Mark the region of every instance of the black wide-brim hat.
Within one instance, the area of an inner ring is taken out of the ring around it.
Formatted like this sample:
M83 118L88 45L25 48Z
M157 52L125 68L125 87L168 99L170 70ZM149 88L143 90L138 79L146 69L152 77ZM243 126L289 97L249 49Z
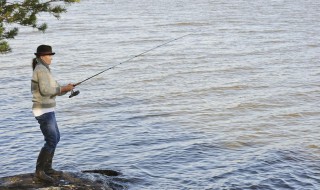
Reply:
M52 52L52 47L48 45L40 45L39 47L38 45L37 52L35 53L33 53L37 56L49 55L53 55L56 53Z

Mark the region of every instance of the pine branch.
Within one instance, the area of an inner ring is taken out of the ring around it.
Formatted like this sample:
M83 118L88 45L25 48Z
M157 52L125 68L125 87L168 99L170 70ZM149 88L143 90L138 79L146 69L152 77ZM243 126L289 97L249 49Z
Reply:
M5 0L0 0L0 53L6 53L11 51L11 50L7 41L4 40L11 39L18 35L18 27L10 30L6 30L4 23L8 24L15 23L22 26L28 26L33 28L37 28L40 31L45 32L48 26L44 23L39 25L37 22L37 16L41 13L47 13L53 16L59 20L61 14L66 12L67 10L65 6L73 3L80 2L80 0L49 0L44 2L37 0L26 0L18 2L8 2Z

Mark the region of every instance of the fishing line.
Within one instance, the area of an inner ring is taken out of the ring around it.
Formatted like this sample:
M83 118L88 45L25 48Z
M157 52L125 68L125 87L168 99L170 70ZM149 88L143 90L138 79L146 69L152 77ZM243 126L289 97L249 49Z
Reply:
M128 62L132 60L149 52L166 45L172 42L176 41L189 35L191 35L192 34L188 34L175 38L164 43L147 50L139 54L133 56L126 60L104 70L85 79L75 84L74 83L74 88L75 87L97 76L122 64ZM79 90L75 91L72 90L70 95L69 98L73 98L71 97L76 96L81 92Z

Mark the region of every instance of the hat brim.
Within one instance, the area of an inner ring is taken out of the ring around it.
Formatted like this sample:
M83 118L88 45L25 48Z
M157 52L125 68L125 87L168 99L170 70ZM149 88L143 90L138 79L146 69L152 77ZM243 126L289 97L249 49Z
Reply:
M42 52L38 53L33 53L37 56L41 56L48 55L53 55L56 53L52 52Z

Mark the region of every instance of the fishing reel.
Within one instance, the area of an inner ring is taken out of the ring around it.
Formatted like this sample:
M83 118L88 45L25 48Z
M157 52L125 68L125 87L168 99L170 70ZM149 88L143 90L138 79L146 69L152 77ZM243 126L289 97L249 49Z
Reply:
M81 92L79 90L75 91L72 90L70 95L69 98L73 98L71 97L76 96Z

